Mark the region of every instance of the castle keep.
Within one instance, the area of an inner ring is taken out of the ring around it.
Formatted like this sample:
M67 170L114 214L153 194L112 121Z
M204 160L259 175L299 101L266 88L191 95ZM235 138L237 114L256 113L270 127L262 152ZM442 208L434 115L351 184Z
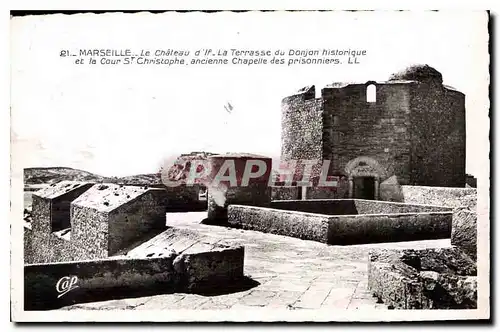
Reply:
M343 175L349 180L348 196L356 198L379 198L380 183L395 175L398 183L404 185L455 187L465 187L465 94L443 84L442 75L428 64L410 67L393 75L385 82L369 81L365 83L334 83L322 89L320 98L315 98L315 86L305 87L294 95L284 98L282 102L282 160L302 160L307 159L330 160L330 174Z

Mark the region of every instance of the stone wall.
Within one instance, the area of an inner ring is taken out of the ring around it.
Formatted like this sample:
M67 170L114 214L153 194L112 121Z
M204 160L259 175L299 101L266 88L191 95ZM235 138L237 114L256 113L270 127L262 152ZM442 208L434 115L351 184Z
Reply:
M380 83L369 81L364 84L354 83L335 83L322 89L322 97L315 100L315 87L306 87L297 94L282 100L282 160L318 159L331 160L330 173L343 173L349 162L359 157L367 157L372 159L382 167L381 174L376 174L380 182L392 176L396 176L402 184L456 187L465 187L465 97L462 93L442 84L442 74L428 66L415 66L423 69L423 74L415 75L396 75L388 81ZM376 101L367 100L367 89L370 85L376 88ZM428 76L428 67L434 72Z
M231 226L244 229L255 230L263 232L294 237L306 240L311 240L326 243L328 242L328 226L329 216L323 215L292 211L286 211L267 208L234 205L230 205L228 209L228 222Z
M477 198L477 189L473 188L452 188L442 187L420 186L401 186L402 195L405 203L437 205L455 208L462 207L474 211L476 210Z
M24 264L33 263L33 258L34 254L33 249L33 232L31 228L31 224L26 223L24 226L23 233L23 237L24 259Z
M108 213L107 225L108 223L107 255L113 255L121 249L126 247L136 239L153 230L161 230L166 228L166 205L158 205L158 201L156 196L151 190L133 200L120 206Z
M411 144L411 180L410 184L426 186L459 187L465 187L465 100L465 95L457 91L448 89L439 83L431 81L426 83L422 82L411 87Z
M228 224L234 227L299 238L337 245L344 245L368 243L405 241L431 239L449 238L451 233L452 217L452 212L438 212L367 215L331 215L288 210L281 210L269 208L230 205L228 212ZM288 201L283 201L283 207L291 203Z
M299 199L299 193L301 191L301 187L293 186L292 187L288 186L289 187L281 186L275 186L271 187L271 199L274 200L295 200Z
M358 215L336 216L331 216L329 223L328 243L332 244L343 245L389 242L411 241L450 238L451 234L452 220L452 212L425 212L427 213L400 214Z
M52 232L52 226L51 215L51 200L36 195L32 195L32 230L34 234L48 234Z
M24 253L25 263L26 264L57 262L91 259L102 257L107 257L103 254L97 254L91 255L95 252L86 250L79 246L74 244L71 240L71 233L69 229L47 234L38 234L32 233L30 236L30 248L26 248Z
M354 200L358 214L380 214L403 213L409 213L432 212L436 212L451 211L452 209L448 207L432 205L414 204L391 202L376 201L370 200L355 199Z
M282 102L281 149L281 161L294 160L323 160L323 111L321 99L315 99L315 86L304 89L301 93L284 98Z
M311 213L330 215L353 215L358 214L354 200L341 200L343 199L335 200L326 199L324 200L299 200L277 201L272 201L270 207L274 209L290 211L297 211Z
M340 188L332 187L325 187L314 186L310 187L306 187L306 199L331 199L342 198L346 195L343 195L343 191L341 190L337 190Z
M299 200L277 201L272 201L270 207L275 209L297 211L333 215L350 215L373 214L396 214L409 213L434 212L451 211L451 208L437 206L409 204L357 199L324 199L314 200Z
M205 211L207 208L207 201L200 201L199 196L200 190L205 190L204 186L200 184L194 184L189 186L183 185L175 187L167 187L161 188L166 192L166 196L167 202L165 205L168 212L180 212L201 211Z
M341 87L327 87L322 90L325 113L328 113L331 130L331 138L329 143L324 143L331 146L330 155L324 158L332 160L334 172L343 172L348 162L358 157L363 156L371 158L378 162L384 170L383 176L397 175L403 183L408 183L410 172L410 140L408 128L410 105L410 93L407 84L376 84L376 103L366 102L366 84L351 84Z

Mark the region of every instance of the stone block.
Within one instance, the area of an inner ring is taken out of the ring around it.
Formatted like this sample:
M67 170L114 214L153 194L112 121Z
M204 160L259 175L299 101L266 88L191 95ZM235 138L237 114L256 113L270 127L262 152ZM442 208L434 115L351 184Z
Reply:
M210 251L191 252L187 251L176 258L174 265L175 271L182 271L182 281L183 285L188 292L198 292L209 291L213 289L220 289L222 284L234 282L243 279L244 257L244 248L240 246L238 247L232 247L215 245L212 249L205 248Z
M90 189L71 204L71 216L72 240L76 246L83 248L88 252L89 257L96 258L102 258L112 255L126 247L143 234L147 233L154 229L164 229L166 208L164 201L158 199L158 190L145 187L114 185L116 184L97 184Z

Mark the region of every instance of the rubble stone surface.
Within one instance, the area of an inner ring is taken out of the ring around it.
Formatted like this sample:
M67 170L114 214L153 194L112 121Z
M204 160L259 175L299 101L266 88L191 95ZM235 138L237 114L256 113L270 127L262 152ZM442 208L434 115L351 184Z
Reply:
M457 247L448 248L413 250L377 250L370 252L368 270L368 286L371 292L390 308L403 309L468 309L477 308L477 274L475 262Z
M452 244L460 248L469 255L472 259L477 260L477 214L475 211L471 211L463 209L456 209L454 212L453 217L451 239Z

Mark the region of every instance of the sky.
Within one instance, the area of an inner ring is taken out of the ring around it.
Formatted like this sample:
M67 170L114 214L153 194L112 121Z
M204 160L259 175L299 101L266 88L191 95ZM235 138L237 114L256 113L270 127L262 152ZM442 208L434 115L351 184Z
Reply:
M131 14L90 14L14 17L11 22L11 130L13 167L65 166L78 168L104 175L120 176L157 171L165 158L192 151L229 152L248 152L280 157L281 100L304 86L316 85L318 91L327 84L334 82L348 82L385 81L393 73L413 64L429 64L442 73L444 83L466 94L467 173L478 174L488 162L489 149L487 15L482 12L316 12L232 13L227 12L214 14L201 13ZM62 50L88 49L175 49L194 50L204 48L274 49L345 48L366 50L367 54L357 65L235 66L130 66L76 65L72 58L58 56ZM230 115L224 107L229 103L234 107Z

